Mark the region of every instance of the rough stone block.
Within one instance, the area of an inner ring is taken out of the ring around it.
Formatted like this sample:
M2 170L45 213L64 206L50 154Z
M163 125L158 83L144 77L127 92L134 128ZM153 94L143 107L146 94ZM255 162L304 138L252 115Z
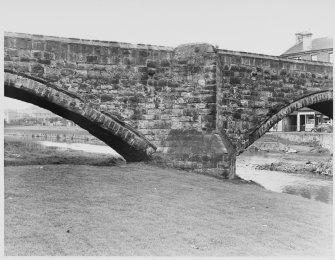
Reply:
M96 56L86 56L86 62L90 63L94 63L98 62L98 57Z
M32 41L30 39L20 38L16 38L16 48L21 49L30 49L31 51L32 47Z

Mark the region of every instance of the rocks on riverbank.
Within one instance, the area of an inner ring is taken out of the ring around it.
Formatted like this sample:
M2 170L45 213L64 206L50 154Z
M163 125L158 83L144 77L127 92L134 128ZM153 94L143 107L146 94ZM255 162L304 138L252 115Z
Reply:
M322 175L332 177L333 175L333 170L332 168L333 162L332 158L326 161L316 162L307 161L305 164L292 164L287 162L271 163L272 164L257 165L256 168L257 169L261 170L280 171L288 173L310 173Z
M262 170L279 171L289 173L300 173L315 174L333 177L332 162L332 154L330 150L322 146L315 141L313 142L298 142L286 139L284 139L285 135L282 134L281 137L273 136L272 134L268 134L255 142L252 146L247 149L250 153L265 152L276 154L280 157L282 161L268 164L257 165L255 169ZM284 158L285 154L289 154L290 158Z

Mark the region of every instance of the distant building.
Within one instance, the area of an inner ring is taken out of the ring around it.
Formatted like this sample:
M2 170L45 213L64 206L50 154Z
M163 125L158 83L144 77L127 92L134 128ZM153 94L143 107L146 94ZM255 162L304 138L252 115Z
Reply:
M315 38L314 40L312 37L312 33L308 32L301 32L296 34L296 43L281 55L279 56L286 58L290 58L300 60L305 60L318 61L329 62L333 63L333 39L328 37Z
M54 126L66 126L70 127L72 126L76 126L76 124L69 120L67 120L49 111L33 105L31 107L27 108L23 111L24 110L18 110L6 109L4 115L4 120L6 125L33 125Z
M307 132L320 125L324 124L328 124L332 125L332 119L312 109L308 108L302 108L292 113L288 116L286 117L282 120L278 122L275 126L270 129L270 131L290 132L301 131L299 132L305 131Z
M53 117L62 118L57 115L56 115L50 111L39 107L37 106L32 105L28 110L27 108L27 112L31 118L40 119L55 118Z
M5 123L9 124L13 119L16 119L16 114L18 114L13 111L7 110L5 110L4 113L4 119Z
M10 109L6 109L4 112L4 119L5 123L9 124L10 123L14 121L21 120L19 119L23 119L28 115L25 113L21 113L15 110Z
M281 55L281 57L299 60L305 60L316 61L329 62L333 63L333 39L328 37L315 38L314 40L312 37L312 33L308 32L301 32L296 34L296 43ZM332 124L332 120L326 116L316 111L309 108L303 108L299 110L294 112L276 124L270 131L283 131L287 132L292 131L311 131L315 127L322 124Z

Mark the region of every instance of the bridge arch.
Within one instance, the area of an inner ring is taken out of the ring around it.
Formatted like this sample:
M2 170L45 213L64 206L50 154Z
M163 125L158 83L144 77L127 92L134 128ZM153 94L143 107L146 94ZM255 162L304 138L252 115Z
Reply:
M64 90L39 78L28 76L24 74L15 72L9 70L5 70L4 77L4 92L5 96L34 104L50 111L62 117L72 121L104 142L124 157L125 160L130 162L148 160L157 148L152 144L140 133L128 124L114 116L103 112L74 94Z
M281 109L267 120L267 121L249 135L249 138L244 148L245 149L270 130L271 126L272 127L281 120L288 115L297 110L304 107L309 107L322 113L326 115L331 118L333 118L333 90L327 90L323 91L317 92L303 97L297 100L285 107Z

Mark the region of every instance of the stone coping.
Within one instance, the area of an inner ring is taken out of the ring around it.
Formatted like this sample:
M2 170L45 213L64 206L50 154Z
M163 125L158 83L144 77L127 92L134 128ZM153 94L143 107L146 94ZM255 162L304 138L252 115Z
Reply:
M257 58L271 60L282 62L288 62L298 64L318 65L321 65L329 67L333 67L333 64L329 62L316 61L298 60L291 59L278 56L274 56L263 54L254 53L238 51L234 51L222 49L217 49L217 53L220 54L232 55L250 58Z
M119 42L110 41L88 40L86 39L70 38L51 36L38 35L32 34L21 33L11 32L4 32L4 36L7 37L22 38L34 40L55 41L64 43L75 44L81 44L97 46L104 47L115 47L133 49L155 50L164 51L173 51L174 49L173 47L159 46L152 45L146 44L135 44Z
M175 47L160 46L145 44L135 44L119 42L109 41L89 40L85 39L69 38L52 36L48 36L31 34L11 32L4 32L4 37L12 37L29 39L34 40L59 41L60 42L74 44L83 44L96 46L109 47L115 47L133 49L153 50L164 51L174 51ZM315 61L297 60L290 59L277 56L247 52L227 50L225 49L216 49L217 54L221 54L232 55L251 58L258 58L277 61L282 62L288 62L292 63L299 64L320 65L329 67L333 67L333 64L328 62ZM189 43L180 45L178 46L201 45L206 45L206 43Z

